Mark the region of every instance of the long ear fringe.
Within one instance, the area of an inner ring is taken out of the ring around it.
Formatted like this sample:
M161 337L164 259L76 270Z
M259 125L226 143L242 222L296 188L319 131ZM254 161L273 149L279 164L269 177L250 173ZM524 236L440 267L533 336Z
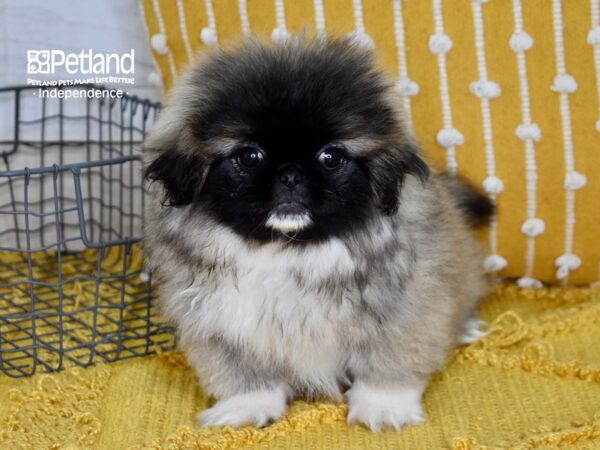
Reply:
M166 151L152 161L146 168L144 172L144 179L152 181L157 181L161 183L164 189L164 196L161 202L163 206L179 207L191 204L196 195L200 190L204 177L204 163L197 157L182 154L176 150Z
M410 149L412 150L406 151L404 160L403 164L405 173L409 173L414 175L418 177L423 182L427 180L430 174L429 166L425 162L418 154L414 149Z
M428 166L423 159L420 158L417 148L412 144L408 144L399 149L397 147L393 153L389 151L380 156L372 169L373 183L373 187L379 208L384 215L392 215L398 210L399 192L406 175L411 174L416 176L424 183L429 176L430 171Z

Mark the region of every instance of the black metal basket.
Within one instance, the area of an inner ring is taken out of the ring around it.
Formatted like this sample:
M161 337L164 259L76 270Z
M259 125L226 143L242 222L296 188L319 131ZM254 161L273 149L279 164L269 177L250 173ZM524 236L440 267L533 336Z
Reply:
M15 377L27 376L40 371L55 371L71 365L87 366L99 361L113 361L147 354L173 346L171 330L159 321L149 278L143 271L143 261L139 246L142 227L145 191L142 180L141 162L136 149L160 108L159 104L135 97L62 99L40 96L44 88L28 87L0 88L0 111L14 110L14 121L9 126L13 136L0 141L0 372ZM108 90L97 86L58 87L58 90L92 89L101 94Z

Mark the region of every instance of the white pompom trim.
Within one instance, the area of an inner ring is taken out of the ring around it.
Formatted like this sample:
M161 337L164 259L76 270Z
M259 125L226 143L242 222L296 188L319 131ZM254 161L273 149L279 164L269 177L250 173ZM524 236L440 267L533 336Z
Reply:
M167 40L166 35L161 33L156 33L158 34L154 34L151 38L151 46L156 53L162 54L166 54L168 50L167 44Z
M488 194L492 194L497 195L503 192L504 186L502 181L495 175L490 176L486 177L482 184L483 188Z
M457 129L453 128L445 128L438 131L436 138L438 144L443 147L449 147L461 145L464 143L464 138L462 134Z
M564 266L559 266L555 274L556 278L560 280L561 280L567 277L569 273L569 271L568 267Z
M215 30L209 27L204 27L201 31L200 36L201 42L208 46L215 46L217 43L217 36Z
M497 254L491 254L486 257L483 263L483 267L486 273L490 273L499 271L505 268L508 264L505 258Z
M577 89L577 83L573 76L566 74L560 74L556 75L553 81L551 88L554 91L563 94L569 94L575 92Z
M597 120L595 124L595 128L599 133L600 131L600 120Z
M161 76L158 72L154 71L153 71L149 73L147 78L149 83L153 86L160 88L163 86L163 81Z
M480 98L494 98L498 97L501 93L500 86L496 82L487 80L478 80L470 83L469 88L471 92L475 95Z
M414 96L418 94L419 90L419 85L414 81L407 78L400 78L395 85L395 89L397 93L403 96Z
M277 27L272 30L271 37L271 41L277 44L282 44L290 38L290 34L289 33L285 28L281 27Z
M581 259L577 256L573 254L569 253L565 253L557 258L554 262L556 267L558 268L556 272L556 277L559 279L563 279L567 277L570 271L578 269L581 265Z
M517 285L521 288L539 289L543 287L543 283L540 281L536 279L529 277L522 277L517 280Z
M588 34L587 39L588 44L595 46L596 45L600 45L600 26L596 26L590 30Z
M430 36L429 41L429 49L431 53L438 54L446 53L453 47L453 43L449 36L444 33L437 33Z
M556 267L566 266L570 270L574 270L578 269L581 265L581 259L574 254L570 253L566 253L556 258L554 262Z
M526 235L530 237L535 237L541 235L545 230L545 225L544 221L538 218L530 218L523 222L521 228L521 232Z
M572 171L567 173L565 177L563 187L567 190L577 190L583 187L587 182L586 176L576 171Z
M521 124L516 128L515 133L518 138L524 141L528 140L539 141L541 138L541 130L537 124Z
M528 33L524 31L519 31L521 32L516 32L511 35L509 42L511 49L516 52L525 51L529 50L533 45L533 39Z
M349 39L350 43L359 47L362 47L370 50L376 48L373 39L367 34L363 32L355 31L348 34L347 37Z

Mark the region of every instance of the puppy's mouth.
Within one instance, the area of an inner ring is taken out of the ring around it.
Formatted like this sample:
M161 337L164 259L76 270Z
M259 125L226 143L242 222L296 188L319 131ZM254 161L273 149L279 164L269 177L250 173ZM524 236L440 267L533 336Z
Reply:
M313 224L313 220L309 211L302 206L297 204L282 204L271 211L265 225L268 228L285 233L299 232L309 227Z

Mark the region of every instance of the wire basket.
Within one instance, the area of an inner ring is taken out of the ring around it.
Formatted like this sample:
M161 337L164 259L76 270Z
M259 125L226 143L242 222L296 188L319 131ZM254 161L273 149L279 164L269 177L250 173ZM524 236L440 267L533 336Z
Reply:
M43 87L0 88L0 111L12 111L13 121L8 116L0 129L0 371L12 377L28 376L38 372L56 371L72 365L87 366L100 360L109 362L147 354L172 347L173 340L170 328L159 321L149 276L144 273L140 244L145 196L140 159L136 149L159 110L160 105L136 97L68 99L40 97ZM108 91L103 87L83 86L101 93ZM83 87L57 88L64 91Z

